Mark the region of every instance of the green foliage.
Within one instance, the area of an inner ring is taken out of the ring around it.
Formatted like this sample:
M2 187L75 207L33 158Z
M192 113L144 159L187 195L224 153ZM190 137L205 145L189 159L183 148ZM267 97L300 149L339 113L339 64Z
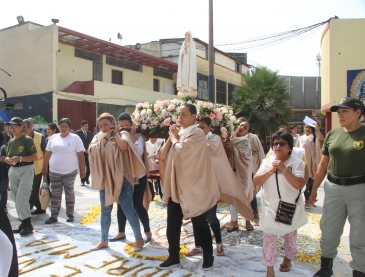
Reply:
M292 107L289 104L290 97L289 93L289 88L286 84L285 80L280 77L276 72L271 71L265 67L257 67L248 75L243 75L243 81L241 86L234 91L233 107L237 117L242 116L246 117L250 122L253 132L258 133L262 133L275 132L279 125L288 125L293 113Z
M37 124L45 125L49 123L40 115L38 115L33 118L34 119L34 123Z

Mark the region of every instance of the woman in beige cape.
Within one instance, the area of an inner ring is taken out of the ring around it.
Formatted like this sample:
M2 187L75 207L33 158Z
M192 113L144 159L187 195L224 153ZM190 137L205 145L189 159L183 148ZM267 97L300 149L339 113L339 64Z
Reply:
M114 201L120 203L133 231L136 241L135 251L141 251L143 247L144 243L141 233L138 217L133 206L133 185L139 182L137 177L146 170L141 160L136 153L135 147L131 140L128 132L115 132L115 120L113 116L107 113L102 113L97 120L100 131L94 138L89 147L89 156L92 180L92 188L98 190L100 194L101 210L101 217L100 221L102 234L101 238L101 242L91 249L93 251L108 247L108 235L111 222L111 213Z
M304 128L305 133L298 139L298 145L300 148L304 148L307 165L309 172L309 178L306 185L304 192L305 200L306 200L305 204L306 208L310 208L309 197L312 189L317 168L321 159L321 150L323 143L324 138L317 124L315 127L310 125L306 124Z
M162 185L163 195L168 200L167 207L167 228L166 232L169 244L169 258L159 266L162 268L167 268L179 264L180 237L182 221L182 217L190 217L197 230L196 234L203 249L203 269L207 270L212 267L214 259L212 241L210 230L204 214L216 204L220 195L218 185L210 157L204 133L202 130L196 127L195 122L197 111L196 106L192 104L183 104L180 108L179 113L179 117L181 128L179 131L175 126L170 127L170 137L166 143L161 149L161 153L159 159L163 160L167 155L165 172Z
M235 136L230 139L232 140L225 143L229 150L229 159L231 166L237 177L239 183L241 187L244 191L247 199L250 203L253 199L254 195L254 188L252 179L253 165L253 158L250 141L248 137L248 129L244 122L241 122L236 132ZM227 232L237 231L239 230L238 221L238 213L236 209L233 205L230 205L231 215L231 220L232 226L227 228ZM249 218L246 218L246 228L248 232L254 230Z
M208 117L200 117L197 119L198 127L203 130L206 136L207 143L213 167L220 191L220 200L233 204L239 212L248 218L253 218L252 210L244 192L238 182L236 177L233 172L228 160L227 156L222 143L221 137L213 134L210 132L211 126L211 119ZM206 218L209 223L214 235L216 242L216 256L223 256L224 252L221 236L220 223L216 215L217 205L214 205L206 214ZM195 235L194 224L193 226L195 243L195 247L188 251L187 255L191 256L196 254L202 252L200 244Z
M118 116L119 126L121 128L131 129L130 136L139 157L141 157L144 163L146 168L145 172L138 176L138 184L134 184L133 199L133 205L136 212L143 226L146 235L145 239L145 243L150 242L152 238L152 234L150 228L150 220L147 212L149 205L149 203L152 199L152 195L149 187L147 183L147 178L149 175L146 149L144 136L140 133L136 133L136 129L131 127L133 126L131 116L127 113L122 113ZM108 241L118 241L126 239L125 231L127 218L126 217L121 206L122 205L118 205L117 217L118 223L118 233L111 239Z

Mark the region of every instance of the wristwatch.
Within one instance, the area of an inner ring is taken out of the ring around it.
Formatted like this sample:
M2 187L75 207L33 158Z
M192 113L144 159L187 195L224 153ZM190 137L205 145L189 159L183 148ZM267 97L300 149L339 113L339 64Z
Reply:
M20 158L19 162L22 163L22 156L20 156Z

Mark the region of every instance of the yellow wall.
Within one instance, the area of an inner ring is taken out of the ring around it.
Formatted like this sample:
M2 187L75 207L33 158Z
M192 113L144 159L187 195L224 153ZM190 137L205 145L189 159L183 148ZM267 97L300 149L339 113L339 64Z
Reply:
M322 60L322 83L322 112L328 111L327 108L332 105L338 104L341 99L347 96L347 70L365 69L365 51L363 51L365 43L365 39L363 35L365 28L365 19L332 19L330 23L329 31L326 32L321 44ZM339 126L336 114L332 114L332 128L339 127ZM330 53L328 58L328 52Z
M75 81L88 81L93 79L92 66L92 61L75 57L75 47L60 43L59 45L60 50L58 63L59 65L58 77L59 82L58 86L60 91L63 90ZM123 86L135 87L138 88L153 91L153 79L160 79L160 91L163 92L164 88L164 84L175 84L174 80L153 76L153 68L147 66L143 66L142 72L130 70L106 64L106 56L103 54L103 66L102 70L103 82L110 83L112 82L112 70L123 71Z
M57 26L53 25L42 27L28 22L23 24L4 29L0 31L0 65L13 76L10 77L3 73L0 76L0 85L5 88L8 93L8 97L20 96L38 94L53 91L56 89L55 66L57 46Z
M61 91L63 90L75 81L87 81L92 80L93 73L92 70L92 61L80 58L75 57L75 48L66 44L58 43L60 51L58 54L58 90Z

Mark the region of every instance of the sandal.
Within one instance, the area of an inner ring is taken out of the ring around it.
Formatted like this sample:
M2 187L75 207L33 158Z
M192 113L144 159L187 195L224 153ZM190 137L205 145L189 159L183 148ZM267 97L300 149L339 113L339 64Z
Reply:
M249 231L253 231L254 229L251 223L246 222L246 230Z
M289 264L280 264L280 266L279 271L284 272L289 272L291 269L291 263Z
M195 247L191 249L187 252L187 254L185 255L189 256L193 256L199 253L202 253L203 251L201 247Z
M217 243L216 246L216 255L218 256L222 256L224 255L224 251L223 244L221 243Z
M232 227L227 227L227 232L229 232L238 231L239 229L239 227L237 226L230 226Z

